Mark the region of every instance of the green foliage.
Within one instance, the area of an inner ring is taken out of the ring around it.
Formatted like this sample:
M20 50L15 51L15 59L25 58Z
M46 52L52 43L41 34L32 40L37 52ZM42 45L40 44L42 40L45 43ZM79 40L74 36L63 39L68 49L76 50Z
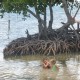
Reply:
M36 9L39 14L45 13L44 12L45 8L49 5L53 6L57 4L58 5L60 5L62 2L62 0L1 0L2 7L2 11L0 12L6 12L10 13L11 12L16 13L20 13L18 14L23 13L24 16L28 15L27 14L27 9L30 7L32 7ZM69 2L74 2L74 0L65 0Z

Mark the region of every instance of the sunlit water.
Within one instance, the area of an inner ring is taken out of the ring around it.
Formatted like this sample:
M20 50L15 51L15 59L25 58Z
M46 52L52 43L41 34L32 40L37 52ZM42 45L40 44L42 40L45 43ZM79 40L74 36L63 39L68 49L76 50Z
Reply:
M30 34L33 34L38 32L37 21L34 17L31 16L31 18L27 18L27 20L23 21L22 19L22 15L14 14L6 14L8 13L5 14L3 19L0 19L0 80L39 80L44 76L45 78L45 75L42 76L42 72L45 72L43 71L41 72L42 67L41 66L41 60L42 60L44 56L39 56L41 55L36 56L32 56L16 57L12 58L4 59L3 52L3 50L8 43L14 39L21 37L26 37L25 31L27 30L25 29L28 29ZM80 55L76 53L76 55L72 54L73 55L68 54L67 56L67 54L56 56L57 63L56 63L59 67L59 72L57 73L56 80L80 80ZM53 28L57 28L61 26L63 25L59 22L65 22L66 18L62 9L60 9L57 7L55 7L54 10L54 24ZM11 20L10 26L10 30L8 33L8 20ZM80 18L79 15L77 16L78 20ZM49 58L51 58L50 56ZM80 15L80 12L79 13Z

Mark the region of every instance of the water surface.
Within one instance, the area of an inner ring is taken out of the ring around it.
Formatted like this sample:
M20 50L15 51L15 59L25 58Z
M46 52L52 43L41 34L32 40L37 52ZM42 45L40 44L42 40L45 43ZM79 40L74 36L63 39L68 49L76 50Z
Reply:
M30 34L33 34L38 32L38 26L37 28L38 24L37 21L34 17L28 18L24 21L23 19L22 21L22 15L20 15L11 13L7 14L6 12L3 19L0 19L0 80L40 80L40 78L43 77L39 75L42 75L41 68L41 60L45 57L43 56L38 55L36 56L30 56L16 57L5 59L4 58L3 54L3 50L6 46L10 42L15 39L22 37L26 37L25 30L28 29ZM68 54L60 55L56 56L57 64L59 67L59 72L57 73L56 80L80 80L80 53L76 53L75 55L74 52L71 56L71 54L66 55ZM53 27L54 29L56 28L60 28L58 27L62 26L61 22L66 22L66 18L64 12L62 11L64 10L58 7L55 7L54 10L54 23ZM8 31L8 20L10 20L10 31ZM49 19L49 10L47 14L48 16L47 18ZM80 14L80 11L78 15L77 17L78 19L80 18L79 14ZM51 58L51 56L48 57ZM45 75L43 76L44 78L45 76ZM73 12L72 14L74 14Z
M42 65L41 67L41 62L44 57L47 57L45 56L41 56L39 55L33 56L27 55L29 56L14 57L5 59L1 61L0 60L0 80L41 80L43 76L44 78L45 76L47 73L45 73L45 75L42 75L44 71L44 69L41 73ZM58 55L55 57L57 61L56 65L59 67L59 72L57 73L56 80L80 80L80 55L76 54L78 55L67 55L65 58L64 55ZM54 58L53 56L47 56L49 59ZM0 59L1 60L1 57ZM54 74L55 76L55 73Z

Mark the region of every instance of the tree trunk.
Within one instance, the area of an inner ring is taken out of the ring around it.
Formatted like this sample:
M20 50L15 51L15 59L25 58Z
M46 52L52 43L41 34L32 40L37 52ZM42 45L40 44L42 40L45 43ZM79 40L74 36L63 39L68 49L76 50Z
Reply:
M43 32L44 38L44 39L48 39L47 33L47 29L46 20L46 6L44 9L44 26L43 24L44 28Z
M52 28L53 18L53 12L51 3L49 4L50 14L50 19L48 28L51 32ZM50 1L51 1L52 0L50 0Z
M63 24L63 26L56 31L60 34L58 35L62 35L64 30L65 29L69 27L69 26L75 22L70 13L69 12L68 8L67 7L67 2L64 0L62 0L64 10L67 17L67 23Z
M69 27L71 25L73 28L73 24L75 23L75 18L79 10L80 6L79 7L74 16L73 18L69 12L67 5L67 2L64 0L62 0L64 10L67 17L67 23L65 23L62 27L57 30L58 34L59 32L59 37L63 34L65 29ZM77 39L78 41L79 39L79 37L76 31L75 30L74 28L73 31L74 32Z
M63 6L63 8L67 17L69 23L72 18L71 14L70 14L68 9L67 2L64 0L62 0Z

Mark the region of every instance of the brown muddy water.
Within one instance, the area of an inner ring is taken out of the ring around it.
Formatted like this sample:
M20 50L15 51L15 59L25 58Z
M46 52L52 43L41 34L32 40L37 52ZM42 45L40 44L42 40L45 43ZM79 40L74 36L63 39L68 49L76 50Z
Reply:
M45 78L49 75L52 75L55 79L53 80L80 80L80 54L65 54L65 52L62 56L62 54L58 55L55 56L57 62L56 64L59 68L59 70L56 74L56 71L55 73L51 73L50 71L42 69L41 62L44 57L48 57L50 59L55 57L53 56L41 56L43 55L39 56L41 55L31 56L32 55L18 57L14 57L5 59L3 57L3 61L1 57L0 59L0 80L48 80ZM47 76L45 75L48 74L48 75Z

